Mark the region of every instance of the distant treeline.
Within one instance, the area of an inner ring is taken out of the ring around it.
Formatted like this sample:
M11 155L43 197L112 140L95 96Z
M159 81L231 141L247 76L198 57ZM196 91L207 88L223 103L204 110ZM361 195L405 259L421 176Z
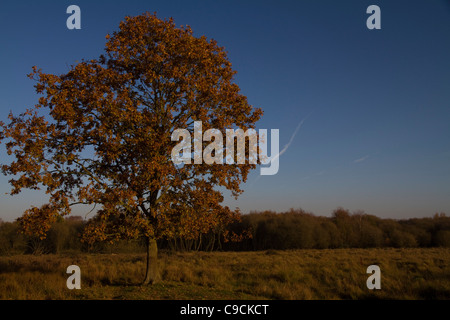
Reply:
M244 251L261 250L305 249L394 247L398 248L413 247L450 247L450 218L443 213L427 218L415 218L400 220L384 219L361 212L350 213L347 209L337 208L330 217L317 216L302 210L293 210L283 213L277 213L269 211L251 213L242 215L242 221L226 226L222 226L216 230L195 239L172 238L159 240L159 249L182 250L199 250L203 251L224 250ZM0 222L0 255L22 253L39 254L68 252L144 252L146 243L140 239L112 244L98 243L91 246L81 242L78 236L82 233L85 223L81 217L70 217L60 220L52 226L46 239L42 240L36 237L26 236L20 233L16 222ZM239 241L229 241L230 238L240 238Z
M251 213L243 216L242 222L231 227L236 232L250 228L252 237L241 242L227 244L228 248L236 250L298 249L307 248L325 249L330 248L354 248L395 247L399 248L410 247L434 247L441 246L450 247L450 218L443 213L435 215L429 218L413 218L404 220L384 219L360 211L352 214L347 210L339 208L333 212L331 217L316 216L302 210L293 210L283 213L276 213L268 211Z

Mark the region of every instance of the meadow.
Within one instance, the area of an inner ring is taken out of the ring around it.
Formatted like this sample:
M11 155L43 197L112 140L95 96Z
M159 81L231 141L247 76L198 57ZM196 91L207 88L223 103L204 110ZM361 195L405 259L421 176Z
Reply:
M144 277L145 254L138 253L108 254L71 253L36 255L13 255L0 257L0 299L156 299L161 300L198 299L270 299L294 300L353 299L450 299L450 248L371 248L367 249L322 249L272 250L245 252L182 252L161 251L159 255L159 266L163 281L151 286L139 286ZM68 290L66 268L73 263L81 268L81 290ZM367 266L377 264L381 270L381 290L368 290L366 280L370 275L366 273Z

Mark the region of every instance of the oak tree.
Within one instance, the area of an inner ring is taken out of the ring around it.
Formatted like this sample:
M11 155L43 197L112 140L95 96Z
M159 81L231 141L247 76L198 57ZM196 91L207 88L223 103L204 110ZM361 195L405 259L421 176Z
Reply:
M44 237L52 224L58 217L70 214L72 206L79 204L98 205L96 215L88 221L81 239L86 242L103 241L114 242L120 239L131 239L143 236L147 242L147 266L144 284L153 283L159 276L156 265L157 239L176 237L192 238L239 218L239 213L223 205L223 191L228 190L236 197L242 192L240 185L255 165L247 163L237 165L201 164L175 164L171 158L171 151L178 141L172 141L171 134L176 128L184 128L192 132L194 121L202 121L203 130L214 128L224 132L228 128L252 129L262 114L261 110L250 105L234 80L235 73L224 49L214 40L195 36L189 26L177 27L172 19L160 19L154 14L147 13L134 17L127 17L121 22L118 30L107 36L105 53L96 59L83 61L70 67L67 73L59 75L47 74L35 66L29 77L36 80L36 92L41 95L37 104L18 116L10 114L8 124L1 123L0 139L5 141L8 154L14 157L12 163L2 165L2 173L11 176L12 194L17 194L24 188L45 190L49 197L48 204L28 209L19 220L24 232Z

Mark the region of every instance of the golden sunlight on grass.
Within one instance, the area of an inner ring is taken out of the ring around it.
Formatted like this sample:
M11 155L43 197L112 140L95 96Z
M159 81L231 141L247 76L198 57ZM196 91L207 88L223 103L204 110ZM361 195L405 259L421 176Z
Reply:
M450 299L450 249L439 248L417 249L352 249L234 252L212 252L160 253L159 265L163 281L152 286L140 287L139 283L143 280L145 255L141 254L106 254L46 255L38 256L22 255L0 258L0 299L7 299L373 299ZM73 264L81 268L81 290L69 290L66 286L66 267ZM369 290L366 286L367 266L377 264L381 270L381 290Z

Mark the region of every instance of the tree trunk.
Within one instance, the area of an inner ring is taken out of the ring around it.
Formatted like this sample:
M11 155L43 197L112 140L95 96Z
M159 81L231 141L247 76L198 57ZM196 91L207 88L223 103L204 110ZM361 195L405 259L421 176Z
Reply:
M158 267L158 263L157 258L158 252L157 243L155 239L150 239L152 238L147 237L147 252L146 269L146 273L145 278L142 284L144 285L153 284L157 282L161 279Z

